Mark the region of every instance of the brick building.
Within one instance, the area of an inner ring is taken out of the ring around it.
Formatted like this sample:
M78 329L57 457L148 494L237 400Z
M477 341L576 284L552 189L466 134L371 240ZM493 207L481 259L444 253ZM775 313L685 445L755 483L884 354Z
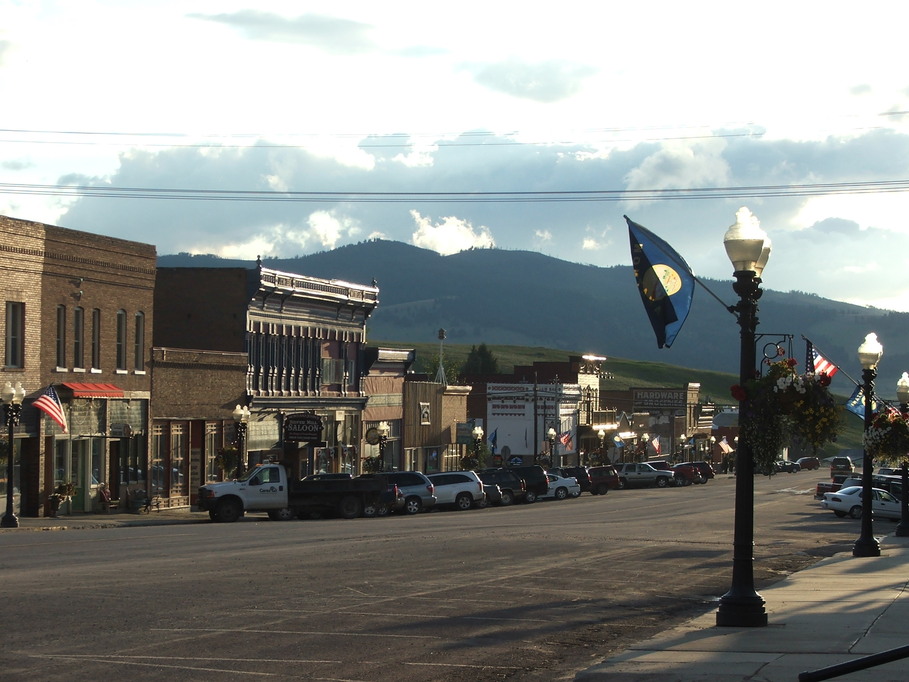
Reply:
M20 514L32 516L46 512L49 497L60 483L71 483L76 491L66 511L90 511L97 503L97 485L107 481L116 492L123 486L144 487L147 482L147 456L149 441L150 356L156 253L154 246L0 216L0 248L5 258L0 275L0 287L5 301L2 328L5 355L0 382L22 383L27 395L13 441L14 491L18 491L16 509ZM56 387L68 425L66 432L31 404L50 385Z
M160 462L165 475L188 481L185 500L192 503L193 481L214 477L218 452L227 445L237 443L246 467L268 458L282 459L292 466L294 475L302 476L315 471L358 471L357 448L363 433L362 422L367 400L361 381L367 369L364 353L367 319L378 304L378 287L281 272L259 265L255 268L162 268L158 270L154 340L156 358L174 357L174 350L199 352L200 365L224 359L218 376L204 391L201 384L183 386L183 391L196 394L185 401L180 413L158 389L159 383L155 377L153 461ZM285 440L283 429L287 417L306 413L317 416L322 426L320 440L301 442ZM248 408L250 413L243 440L236 438L231 413L237 405ZM179 376L161 377L175 391ZM238 353L246 369L237 371ZM166 374L176 373L179 367L168 367Z

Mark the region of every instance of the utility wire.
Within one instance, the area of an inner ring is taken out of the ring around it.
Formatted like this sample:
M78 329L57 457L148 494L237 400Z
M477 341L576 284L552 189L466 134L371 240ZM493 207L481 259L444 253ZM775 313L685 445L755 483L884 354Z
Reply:
M892 193L909 191L909 180L884 181L696 188L684 189L533 191L476 192L343 192L204 189L127 187L101 185L61 185L0 183L0 194L108 198L264 202L377 203L517 203L649 201L694 200L726 198L787 197Z

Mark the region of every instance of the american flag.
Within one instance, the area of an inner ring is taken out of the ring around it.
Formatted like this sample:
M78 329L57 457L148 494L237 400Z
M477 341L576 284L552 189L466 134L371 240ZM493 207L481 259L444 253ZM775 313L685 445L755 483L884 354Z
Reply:
M559 437L559 441L567 451L573 450L573 442L571 432L570 430L562 433Z
M837 372L840 369L821 355L812 347L811 351L814 370L815 374L827 374L828 377L832 378Z
M60 426L63 432L67 433L67 423L65 414L61 403L54 388L51 384L34 403L34 406L43 411Z

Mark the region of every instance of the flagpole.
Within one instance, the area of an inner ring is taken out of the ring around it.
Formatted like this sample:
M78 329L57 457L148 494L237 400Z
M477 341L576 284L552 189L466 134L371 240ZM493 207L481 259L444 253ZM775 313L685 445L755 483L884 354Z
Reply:
M845 377L852 381L855 386L861 386L862 384L849 375L841 366L835 365L838 371L842 373ZM809 339L803 335L800 337L808 344L826 358L829 358L829 355L822 351ZM813 363L810 363L812 368L813 370Z

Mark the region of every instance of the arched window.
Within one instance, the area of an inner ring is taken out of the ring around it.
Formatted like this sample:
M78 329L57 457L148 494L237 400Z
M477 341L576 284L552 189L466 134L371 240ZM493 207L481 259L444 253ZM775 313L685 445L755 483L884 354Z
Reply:
M144 313L140 311L135 313L135 326L134 330L135 334L134 345L134 369L137 371L144 371L145 339L145 326Z

